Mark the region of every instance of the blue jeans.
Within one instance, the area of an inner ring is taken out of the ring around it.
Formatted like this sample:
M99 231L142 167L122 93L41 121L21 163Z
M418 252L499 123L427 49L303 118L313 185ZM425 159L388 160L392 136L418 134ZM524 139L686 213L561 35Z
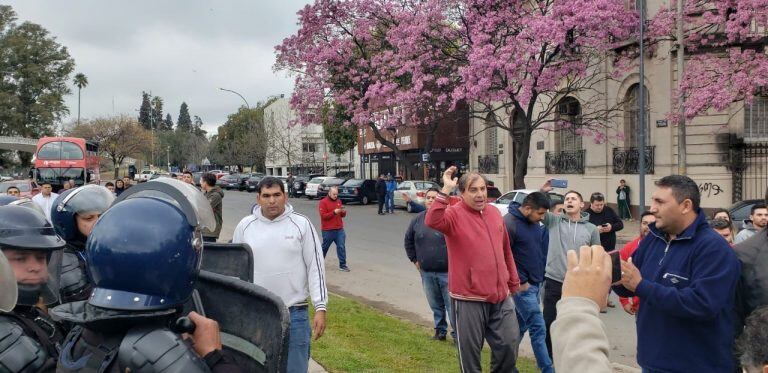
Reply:
M520 330L520 341L527 330L531 340L532 348L539 368L544 373L554 373L552 360L549 356L546 344L546 328L542 312L540 308L540 285L529 284L529 289L513 296L516 307L516 311Z
M387 211L389 212L393 212L394 210L394 199L393 201L394 195L394 191L389 191L391 192L387 192L385 199L385 206Z
M287 373L306 373L308 369L310 354L310 346L311 330L309 320L309 313L307 307L290 307L289 312L291 321L289 339L287 369Z
M344 229L338 229L334 230L328 230L322 231L322 239L323 237L322 248L324 257L325 257L332 243L336 243L336 250L340 268L346 267L345 237L346 238Z
M455 321L448 316L451 315L451 305L448 290L448 276L447 272L434 272L420 271L424 291L431 309L432 309L435 326L435 330L442 335L446 335L448 320L450 320L451 326L451 335L455 340Z

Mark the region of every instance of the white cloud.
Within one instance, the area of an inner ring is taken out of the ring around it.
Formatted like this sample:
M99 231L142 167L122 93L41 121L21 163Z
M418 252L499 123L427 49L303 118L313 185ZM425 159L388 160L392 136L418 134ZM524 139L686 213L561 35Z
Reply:
M82 117L89 117L121 113L137 115L143 89L164 99L164 109L176 121L182 100L189 104L191 115L200 115L209 131L224 122L228 114L235 112L243 101L235 95L217 90L222 87L240 92L252 106L271 95L290 94L294 82L283 73L273 73L274 46L296 30L296 13L307 1L291 0L278 3L269 1L212 1L208 0L151 2L147 1L85 1L26 0L9 2L18 14L19 20L39 23L68 48L77 65L75 71L85 73L90 83L82 92ZM71 111L70 120L77 117L77 91L73 86L73 94L66 99Z

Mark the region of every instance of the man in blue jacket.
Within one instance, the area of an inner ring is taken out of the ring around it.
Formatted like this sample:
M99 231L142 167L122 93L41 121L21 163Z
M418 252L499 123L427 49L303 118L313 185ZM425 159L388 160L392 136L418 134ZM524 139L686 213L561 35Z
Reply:
M425 223L426 210L423 210L412 220L405 235L404 244L407 256L420 273L424 290L433 313L435 328L434 340L446 340L448 319L451 312L451 305L448 290L448 259L445 238L443 234L429 227ZM433 187L426 191L425 203L427 210L437 196L439 191ZM454 321L450 320L452 328L451 336L455 339L455 332Z
M511 248L520 279L521 291L514 296L518 321L520 326L520 341L526 330L529 332L532 347L538 366L543 373L553 373L553 362L549 355L546 343L546 327L540 305L540 292L544 279L549 239L549 235L546 228L540 223L550 207L550 200L547 194L540 192L535 192L528 195L521 204L512 202L509 207L509 213L503 218L510 240Z
M621 283L613 289L621 296L639 296L642 305L637 314L638 351L637 359L644 372L732 372L734 368L733 350L735 313L735 290L740 274L739 261L727 241L708 226L705 215L700 209L700 194L697 184L687 176L671 175L656 182L657 190L653 193L650 211L655 215L657 221L649 226L650 232L629 260L621 263L622 276Z

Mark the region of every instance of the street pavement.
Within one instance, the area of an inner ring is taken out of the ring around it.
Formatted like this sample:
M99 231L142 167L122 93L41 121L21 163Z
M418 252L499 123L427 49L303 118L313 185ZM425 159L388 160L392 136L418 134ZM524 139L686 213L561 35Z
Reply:
M392 315L419 324L432 327L432 315L424 295L419 274L413 265L406 257L403 246L403 237L409 223L415 215L399 210L390 215L378 216L375 203L365 207L352 203L347 206L348 213L345 220L347 259L351 272L339 271L334 245L330 250L326 259L327 282L330 291L359 300ZM617 371L628 372L637 366L635 357L636 349L635 319L623 311L616 297L611 295L617 306L601 316L611 343L610 359L617 365ZM242 218L249 214L256 198L255 194L237 191L226 191L223 201L223 224L220 241L225 242L231 239L235 227ZM291 197L290 202L296 211L309 217L319 230L320 224L317 206L318 201ZM630 222L625 232L619 232L619 241L627 241L637 235L637 223ZM533 357L527 337L521 345L521 354ZM333 304L329 304L329 317L333 317Z

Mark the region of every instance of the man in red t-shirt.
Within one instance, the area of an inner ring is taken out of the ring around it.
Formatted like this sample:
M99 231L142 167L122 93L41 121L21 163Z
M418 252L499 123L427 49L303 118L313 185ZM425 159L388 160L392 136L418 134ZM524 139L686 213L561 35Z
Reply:
M641 216L640 235L632 241L626 244L620 251L620 256L621 260L626 261L629 259L638 247L640 242L649 232L649 224L654 223L656 220L655 216L649 211L645 211ZM635 315L639 307L639 299L636 295L635 297L629 298L620 297L620 302L625 311L631 315Z
M343 219L346 215L346 211L342 203L338 198L338 187L333 186L326 197L319 202L319 210L321 221L322 239L323 237L322 248L324 257L325 257L332 243L336 244L337 254L340 270L344 272L349 272L350 270L346 263L345 240L346 236L343 227Z

